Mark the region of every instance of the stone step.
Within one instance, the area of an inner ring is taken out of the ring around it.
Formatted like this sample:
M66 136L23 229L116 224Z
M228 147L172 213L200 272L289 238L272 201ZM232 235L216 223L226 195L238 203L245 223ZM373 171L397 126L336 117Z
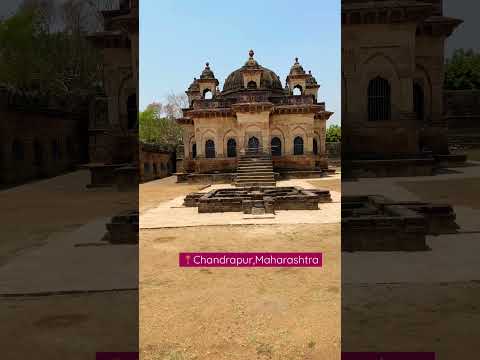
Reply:
M263 182L273 182L275 181L273 177L268 178L264 177L245 177L241 178L238 178L234 181L239 182L252 182L256 181Z
M239 166L241 164L272 164L272 161L270 160L261 160L253 161L239 160L238 162Z
M268 174L270 175L274 173L273 172L270 168L270 170L266 170L260 169L261 170L251 171L243 171L237 170L237 175L255 174L265 175Z
M243 177L237 177L235 181L240 182L261 181L275 181L275 178L271 176L264 177L254 176L248 176Z
M277 184L274 182L254 182L248 183L244 182L238 183L236 181L235 186L240 187L248 187L263 186L273 187Z
M238 169L240 170L249 171L264 170L269 171L273 171L273 166L263 165L265 166L239 166Z

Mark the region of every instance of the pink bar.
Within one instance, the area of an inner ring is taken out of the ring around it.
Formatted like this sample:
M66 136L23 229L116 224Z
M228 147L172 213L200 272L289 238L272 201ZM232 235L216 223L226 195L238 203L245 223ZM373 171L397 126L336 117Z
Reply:
M264 253L250 252L236 253L214 252L195 252L183 253L179 253L179 266L182 267L322 267L322 253L300 252L268 252Z

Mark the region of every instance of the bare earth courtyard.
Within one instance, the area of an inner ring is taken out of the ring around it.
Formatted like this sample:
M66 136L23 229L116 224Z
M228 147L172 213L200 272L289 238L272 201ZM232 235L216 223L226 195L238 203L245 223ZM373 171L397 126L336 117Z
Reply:
M208 191L211 187L201 190L204 186L175 184L172 177L140 185L140 348L142 359L340 359L340 209L339 176L316 180L300 180L279 182L278 186L294 183L304 187L331 188L333 203L319 205L319 211L280 211L272 218L246 219L239 213L197 214L195 208L183 208L180 201L191 191ZM324 253L324 268L319 268L186 269L178 268L178 253L182 251L318 251Z

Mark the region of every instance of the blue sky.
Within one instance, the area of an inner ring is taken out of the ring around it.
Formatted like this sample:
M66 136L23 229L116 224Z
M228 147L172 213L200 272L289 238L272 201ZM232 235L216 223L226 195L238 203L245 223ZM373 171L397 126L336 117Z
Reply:
M140 108L144 109L152 101L161 101L170 93L182 93L188 88L194 77L198 78L207 61L220 83L220 89L228 74L243 65L248 58L249 49L255 50L255 59L263 66L275 71L280 77L283 84L295 57L299 57L299 61L306 71L311 70L321 87L319 91L319 101L325 101L327 109L336 113L328 123L340 123L341 92L340 77L341 70L340 7L340 0L306 1L297 2L284 0L243 1L153 0L142 0L140 12Z

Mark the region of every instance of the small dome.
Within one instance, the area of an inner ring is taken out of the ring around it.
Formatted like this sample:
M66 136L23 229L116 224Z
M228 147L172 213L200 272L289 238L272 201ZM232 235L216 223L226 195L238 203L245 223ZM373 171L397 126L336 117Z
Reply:
M188 88L189 93L190 92L199 91L200 89L196 78L195 77L193 82L192 82Z
M215 77L213 71L210 69L209 64L207 61L205 68L202 72L200 79L215 79Z
M295 58L295 62L292 66L290 70L290 71L289 75L305 75L305 72L303 68L298 61L298 58L299 57Z
M278 75L271 70L261 66L253 57L254 53L252 49L249 53L249 58L245 64L240 68L234 71L228 75L224 83L223 92L241 91L245 89L244 86L242 71L247 70L254 69L261 70L260 81L260 89L277 90L283 90L281 82Z
M318 85L316 80L314 76L310 73L312 72L310 70L308 73L309 76L306 79L306 86L314 86Z

